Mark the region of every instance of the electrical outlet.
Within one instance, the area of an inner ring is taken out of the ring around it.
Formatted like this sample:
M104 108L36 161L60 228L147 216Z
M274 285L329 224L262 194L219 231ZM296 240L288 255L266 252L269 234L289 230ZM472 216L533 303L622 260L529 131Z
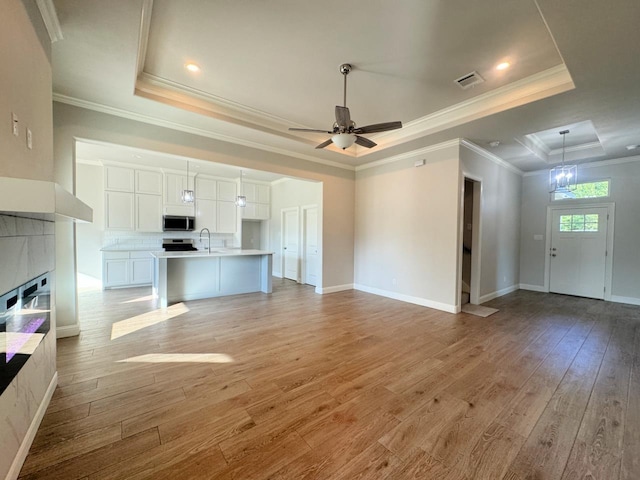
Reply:
M33 147L33 137L32 132L29 127L26 130L26 140L28 149L32 149Z
M12 131L14 136L19 136L19 125L18 118L17 114L16 114L12 112Z

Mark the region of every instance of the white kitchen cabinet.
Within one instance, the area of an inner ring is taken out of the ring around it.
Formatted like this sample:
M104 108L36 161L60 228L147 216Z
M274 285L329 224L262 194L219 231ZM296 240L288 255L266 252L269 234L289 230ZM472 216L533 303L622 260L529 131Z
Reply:
M235 202L237 194L237 185L235 181L226 181L218 180L217 183L217 197L216 197L218 201Z
M103 252L103 288L116 287L128 285L129 280L129 256L128 252Z
M125 192L134 192L134 170L129 168L108 166L104 170L104 186L105 190Z
M147 285L152 283L153 275L153 258L150 252L144 251L136 251L134 252L103 252L103 288L123 287L143 285Z
M105 191L105 228L109 230L123 230L130 231L134 230L134 194L125 192Z
M162 195L163 191L163 180L161 172L140 170L135 170L135 177L136 181L135 186L135 192L141 194Z
M247 200L247 205L242 210L242 215L243 219L252 220L266 220L270 218L270 186L268 185L249 182L244 181L242 187L243 192Z
M197 199L216 200L217 198L217 180L205 177L197 176L195 180L195 194Z
M130 252L129 269L130 274L129 279L131 285L144 285L152 283L153 275L153 258L149 252Z
M217 230L217 201L214 200L197 198L196 201L196 220L195 226L197 231L199 231L203 228L208 228L211 233L216 232Z
M142 194L135 194L135 230L142 232L162 232L162 196L158 195Z
M165 173L164 178L164 183L165 187L164 194L164 205L183 205L182 196L182 191L187 188L187 179L186 175L175 174L171 173Z
M216 231L218 233L236 233L237 229L237 208L235 202L221 201L217 201L217 208Z

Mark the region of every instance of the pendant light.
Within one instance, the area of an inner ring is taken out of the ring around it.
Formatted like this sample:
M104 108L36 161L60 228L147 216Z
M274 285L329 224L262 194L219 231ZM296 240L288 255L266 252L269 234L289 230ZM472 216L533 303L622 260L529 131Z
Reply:
M246 196L241 194L243 194L243 182L242 178L243 176L243 172L244 171L240 170L240 190L239 194L236 199L236 206L241 207L246 207L247 202L246 201Z
M569 193L576 189L577 183L577 165L565 165L565 144L566 136L569 132L569 130L564 130L559 132L563 139L562 152L562 161L561 166L557 166L551 169L549 175L549 189L550 193Z
M189 161L187 161L187 185L186 183L187 188L183 190L182 191L182 195L181 195L183 203L190 204L194 203L194 190L190 189L189 188Z

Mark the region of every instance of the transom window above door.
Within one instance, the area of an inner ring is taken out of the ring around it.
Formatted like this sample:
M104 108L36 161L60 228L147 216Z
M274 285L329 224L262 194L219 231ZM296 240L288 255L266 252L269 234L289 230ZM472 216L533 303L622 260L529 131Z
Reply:
M575 199L580 199L601 198L609 196L610 180L601 180L603 181L586 182L577 184L575 190L566 192L556 192L552 194L552 201Z
M564 215L560 215L560 219L559 232L598 232L599 224L599 214L596 213L592 214L584 214Z

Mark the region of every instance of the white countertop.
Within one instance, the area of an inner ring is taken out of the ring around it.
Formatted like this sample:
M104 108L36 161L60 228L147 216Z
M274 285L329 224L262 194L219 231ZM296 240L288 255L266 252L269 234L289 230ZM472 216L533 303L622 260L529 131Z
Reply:
M177 251L173 252L161 251L152 252L152 256L156 258L177 258L200 257L220 257L227 256L272 255L274 252L262 250L250 249L217 249L213 248L210 254L207 250L189 251Z
M104 252L120 252L137 251L154 252L161 251L162 247L155 245L129 244L130 245L122 244L115 244L117 245L106 246L100 249Z

